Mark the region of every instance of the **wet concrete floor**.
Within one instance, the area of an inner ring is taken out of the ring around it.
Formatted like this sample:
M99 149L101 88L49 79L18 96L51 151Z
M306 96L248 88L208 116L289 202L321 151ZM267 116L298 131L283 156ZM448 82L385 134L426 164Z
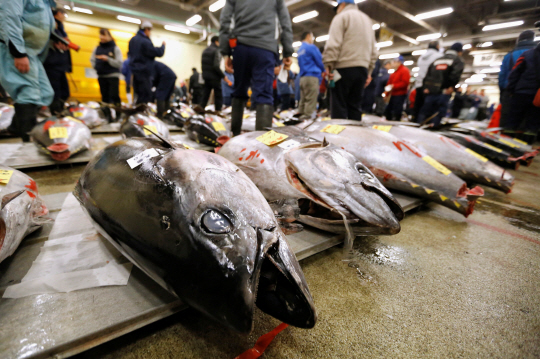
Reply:
M477 206L475 213L467 219L439 205L430 204L407 215L403 222L401 234L388 237L359 237L355 243L355 257L348 263L341 261L342 255L340 248L331 249L305 260L301 263L317 307L319 319L315 329L307 330L289 327L277 337L262 357L271 358L326 358L471 357L526 358L540 357L540 158L533 165L512 172L516 177L515 189L509 196L485 187L486 195ZM257 310L253 332L249 336L237 335L190 309L82 353L77 358L233 358L253 346L257 338L277 326L278 321ZM70 191L84 167L80 165L26 172L37 180L43 194Z

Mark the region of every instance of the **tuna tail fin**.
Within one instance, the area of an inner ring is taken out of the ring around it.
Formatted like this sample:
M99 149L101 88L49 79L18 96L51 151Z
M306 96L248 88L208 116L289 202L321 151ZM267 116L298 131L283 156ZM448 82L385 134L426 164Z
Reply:
M150 132L151 133L164 143L165 146L163 147L168 147L173 149L175 148L179 148L179 146L172 142L166 139L156 132L155 132L148 128L142 125L134 123L133 125L137 126L141 128L146 131Z
M5 206L13 200L18 197L25 192L25 190L21 190L19 191L14 192L4 195L2 198L2 200L0 210L3 209L4 209Z

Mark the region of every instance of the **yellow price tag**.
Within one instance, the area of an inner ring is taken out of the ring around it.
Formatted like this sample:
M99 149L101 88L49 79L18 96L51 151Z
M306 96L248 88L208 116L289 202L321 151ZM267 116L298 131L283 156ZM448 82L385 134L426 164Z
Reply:
M69 116L68 115L68 119L75 122L82 124L84 124L83 122L73 117Z
M520 146L513 143L504 139L499 139L499 141L511 147L516 148L520 147Z
M483 144L483 145L499 153L503 152L503 150L491 145L492 144L484 143Z
M149 131L152 131L159 134L159 132L157 130L156 126L152 125L145 125L144 127L144 131L145 135L149 136L153 134L153 133Z
M13 171L11 170L0 170L0 184L8 184L13 173Z
M77 111L73 113L73 116L78 117L82 117L83 115L84 114L80 111Z
M392 126L386 125L375 125L374 124L373 129L375 129L385 132L389 132L391 130Z
M450 170L440 163L430 156L423 156L422 159L436 169L445 175L448 175L452 173Z
M218 122L212 122L212 125L215 131L219 132L222 131L226 131L226 129L225 127L222 123Z
M250 117L252 115L248 114L244 114L243 117L243 119L246 119Z
M279 119L281 119L281 116L280 115L276 113L277 114L274 114L275 117Z
M190 150L194 150L195 149L185 144L182 144L186 149Z
M181 116L185 118L189 118L190 117L188 113L186 112L181 112Z
M331 117L324 117L324 119L323 117L321 121L327 121L331 120Z
M528 143L525 142L521 140L516 138L512 138L512 140L521 144L524 145L528 146Z
M487 162L488 160L488 159L477 153L468 148L466 148L465 151L470 154L481 160L483 162Z
M67 138L68 138L68 131L66 127L53 127L49 128L49 135L50 139Z
M338 134L345 130L346 128L345 126L337 125L328 125L323 129L319 132L322 132L334 134Z
M275 124L277 127L285 127L285 125L283 123L276 121Z
M272 130L256 138L258 141L268 146L272 146L277 144L283 141L290 136L282 134L281 134Z

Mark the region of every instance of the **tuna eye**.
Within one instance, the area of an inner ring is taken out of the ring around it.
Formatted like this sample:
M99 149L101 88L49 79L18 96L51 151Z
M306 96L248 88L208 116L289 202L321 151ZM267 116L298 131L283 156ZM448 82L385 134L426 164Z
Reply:
M205 213L202 219L202 225L207 232L215 234L224 234L229 233L232 229L232 225L228 218L219 212L214 210L210 210Z

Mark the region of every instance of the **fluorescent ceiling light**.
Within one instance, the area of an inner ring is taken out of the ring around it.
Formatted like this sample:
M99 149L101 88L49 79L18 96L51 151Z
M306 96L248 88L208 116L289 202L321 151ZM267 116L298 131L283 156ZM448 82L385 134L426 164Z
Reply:
M380 54L379 59L392 59L397 58L401 55L398 53L389 53L391 54L387 54L381 55Z
M118 20L132 23L137 24L141 24L141 20L136 18L129 17L120 15L118 15L117 18Z
M214 12L219 10L225 6L226 2L226 0L219 0L209 6L209 8L210 12Z
M419 41L423 41L439 39L442 35L439 33L433 33L435 34L422 35L417 37L416 40Z
M164 28L166 30L174 32L182 33L186 34L190 34L190 30L182 27L173 26L169 25L165 25Z
M77 7L73 7L73 11L78 12L89 14L93 14L93 11L89 9Z
M505 28L520 26L524 24L524 21L520 20L521 21L516 21L504 23L495 24L491 25L484 26L482 30L484 31L488 31L500 29Z
M534 41L540 41L540 36L536 36L538 37L535 37Z
M404 62L405 67L406 66L409 66L414 64L414 61L410 60L408 60Z
M381 28L381 25L379 24L373 24L372 28L373 30L377 30Z
M64 9L69 10L71 10L71 7L67 5L64 5Z
M485 47L489 47L493 45L493 42L484 42L486 43L482 43L478 45L477 46L477 47L481 47L481 48Z
M414 67L412 70L412 72L419 72L419 67Z
M186 23L187 26L192 26L196 24L197 23L202 20L202 18L201 16L197 14L187 20Z
M463 44L463 49L465 50L473 48L472 47L472 45L470 44L465 44L464 46Z
M414 77L418 77L418 73L414 73Z
M489 68L481 70L481 73L485 73L483 74L490 73L496 73L500 72L500 68L494 67L493 68Z
M328 40L329 39L329 35L322 35L324 36L320 36L316 38L316 42L323 42Z
M420 20L431 18L435 17L449 14L453 12L453 8L449 7L450 8L446 8L428 12L419 14L415 16L415 19Z
M314 11L316 10L297 16L292 19L293 23L297 23L313 18L318 16L319 15L318 11Z
M380 48L384 47L388 47L393 45L393 42L391 41L387 41L383 42L380 42L375 45Z
M483 79L479 77L473 77L466 79L465 82L468 83L479 83L483 82Z
M426 53L428 51L426 50L415 50L417 51L413 51L412 54L414 56L420 56Z
M364 2L366 0L355 0L355 4L356 3Z
M292 56L294 57L298 57L297 53L293 53Z
M293 47L299 47L303 44L302 43L301 41L296 41L298 42L293 42Z

